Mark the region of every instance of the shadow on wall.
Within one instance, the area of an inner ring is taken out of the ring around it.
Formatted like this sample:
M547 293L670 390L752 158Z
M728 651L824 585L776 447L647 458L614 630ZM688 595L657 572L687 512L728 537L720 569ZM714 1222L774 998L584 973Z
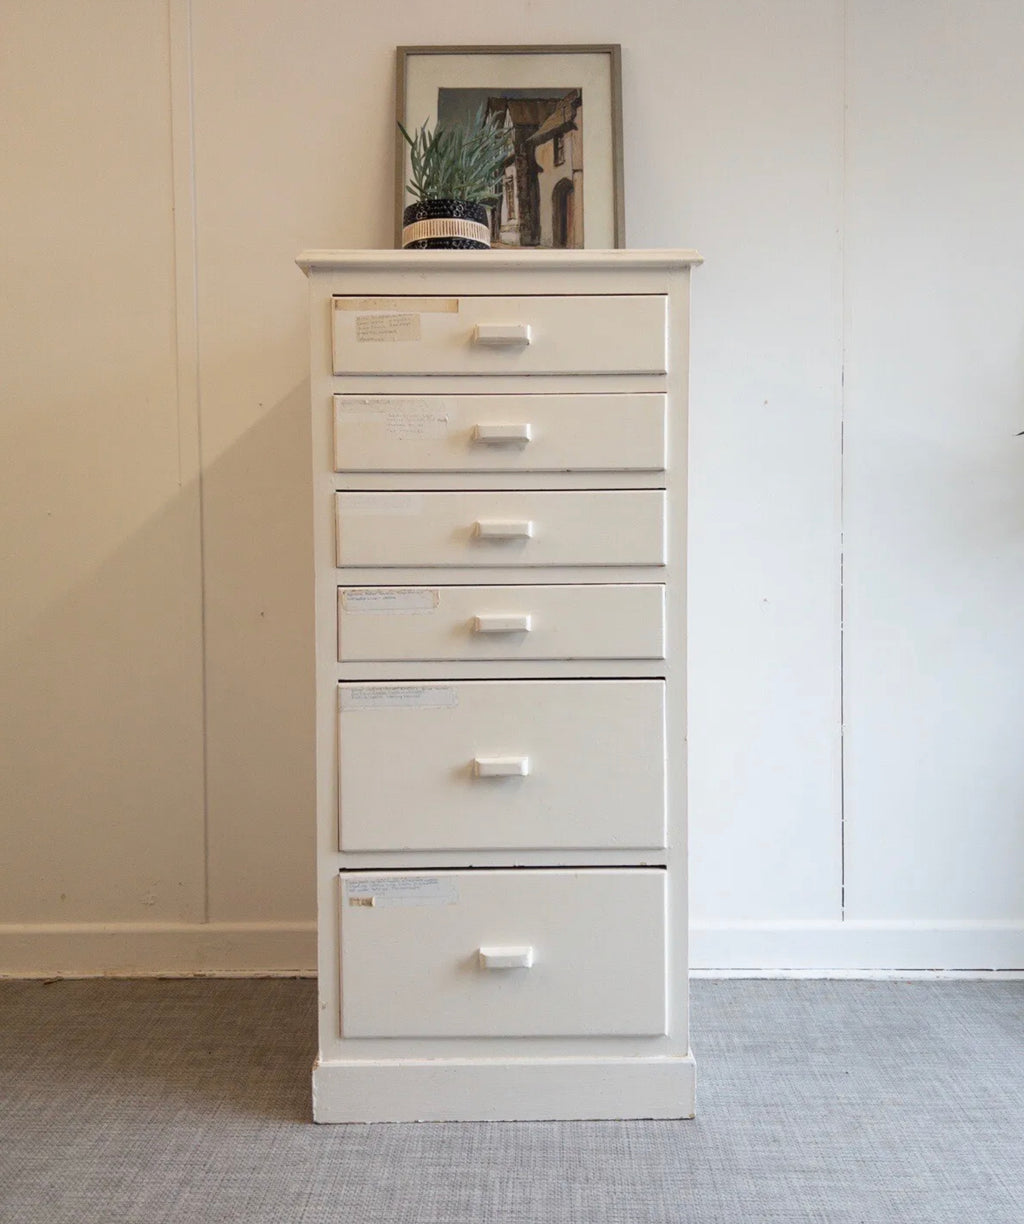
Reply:
M130 923L312 920L314 909L312 540L307 382L267 409L204 471L202 491L204 565L200 553L200 489L191 480L83 579L25 618L25 626L6 636L0 656L0 689L8 696L2 718L9 758L3 768L9 818L0 873L0 923ZM206 653L205 701L207 814L204 810L204 633Z

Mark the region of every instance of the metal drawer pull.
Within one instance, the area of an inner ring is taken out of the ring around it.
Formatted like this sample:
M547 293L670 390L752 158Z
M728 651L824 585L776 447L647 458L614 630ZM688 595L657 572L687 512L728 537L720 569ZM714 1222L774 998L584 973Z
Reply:
M525 539L533 537L533 522L529 520L479 520L474 523L473 534L476 538L487 539Z
M498 634L518 632L529 632L531 628L531 614L486 614L473 617L473 632L479 634Z
M498 777L527 776L529 772L529 756L508 756L506 757L475 757L473 763L473 770L474 776L479 778Z
M534 962L534 950L532 946L519 946L515 947L480 947L478 955L481 967L488 970L497 969L531 968Z
M483 346L498 347L528 346L531 342L531 329L529 324L476 324L473 335L474 344Z
M473 441L491 445L527 443L531 440L532 431L530 423L520 424L475 424L472 435Z

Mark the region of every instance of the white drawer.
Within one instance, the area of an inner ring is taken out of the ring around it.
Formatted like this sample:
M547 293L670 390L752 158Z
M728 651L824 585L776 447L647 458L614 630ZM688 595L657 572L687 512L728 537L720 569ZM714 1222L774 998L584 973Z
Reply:
M341 888L341 1030L345 1037L416 1037L662 1035L666 1032L666 897L664 872L658 868L416 873L344 873Z
M368 395L337 395L333 397L335 471L661 471L666 463L666 395L643 393L637 394L406 396Z
M615 565L661 566L665 563L665 492L654 490L635 491L457 492L398 493L394 492L346 492L335 494L337 566L470 567L474 566Z
M514 586L378 587L338 588L338 656L340 661L564 659L664 659L664 586L655 584L539 585Z
M659 680L478 681L442 684L345 684L339 687L340 780L340 843L343 851L580 848L663 848L665 844L665 749L664 682Z
M634 295L414 297L369 298L335 297L333 301L333 370L336 375L400 375L407 374L502 375L666 373L667 299L662 295Z

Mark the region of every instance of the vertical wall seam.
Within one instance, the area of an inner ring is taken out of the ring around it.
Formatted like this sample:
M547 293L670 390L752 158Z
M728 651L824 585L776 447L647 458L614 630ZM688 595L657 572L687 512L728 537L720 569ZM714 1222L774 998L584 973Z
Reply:
M840 872L840 921L846 921L846 690L845 650L846 640L845 611L845 514L846 508L845 485L846 469L845 446L847 345L847 224L847 169L849 58L849 1L843 0L842 13L842 97L839 254L840 344L839 433L839 756Z
M202 854L203 923L210 921L209 873L208 724L205 527L198 327L198 263L197 242L191 0L168 0L167 12L169 39L172 183L179 462L179 485L183 489L194 483L197 503L199 590L201 756L203 841Z

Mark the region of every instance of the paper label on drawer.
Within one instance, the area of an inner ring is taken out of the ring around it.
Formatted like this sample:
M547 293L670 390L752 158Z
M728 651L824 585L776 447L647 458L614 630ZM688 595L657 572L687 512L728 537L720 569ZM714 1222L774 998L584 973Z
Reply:
M436 610L440 600L439 589L418 588L355 588L343 589L341 593L341 608L347 613L428 613Z
M451 708L458 704L457 694L453 686L427 685L369 685L351 686L341 685L339 689L339 708L343 711L351 711L386 708L428 709L433 708Z
M383 342L418 341L421 337L420 316L416 314L405 313L401 314L357 315L355 322L355 335L357 342Z
M416 312L421 313L459 313L459 299L439 297L396 297L350 298L339 297L334 299L335 310L362 312L372 311L398 313Z
M352 517L383 516L414 516L422 513L423 505L422 496L417 494L387 493L343 493L338 495L341 515Z
M457 882L450 878L411 876L394 876L383 879L351 879L343 881L343 893L346 903L350 906L395 907L437 907L457 904L459 899Z
M447 401L429 400L425 398L376 398L335 396L335 401L342 423L376 424L383 427L388 435L398 440L446 437L449 431L449 409Z

